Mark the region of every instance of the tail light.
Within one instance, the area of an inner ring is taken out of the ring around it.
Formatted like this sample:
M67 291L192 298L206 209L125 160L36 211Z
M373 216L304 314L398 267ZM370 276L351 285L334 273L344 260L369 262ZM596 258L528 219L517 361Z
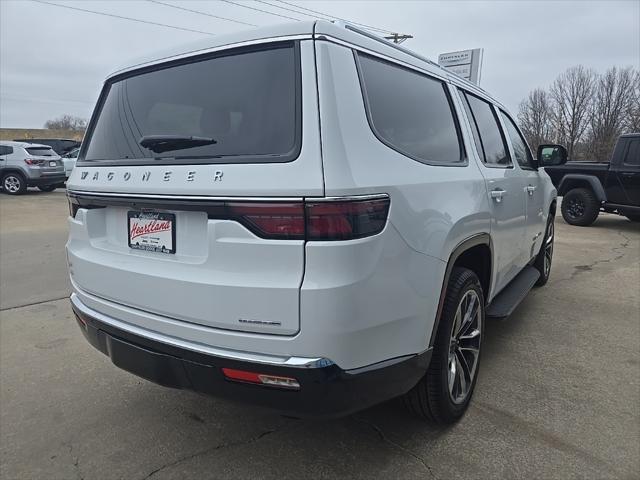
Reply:
M210 215L210 218L226 218L236 220L261 238L276 239L293 239L313 241L331 241L356 239L377 234L383 230L387 220L390 201L388 197L370 199L352 199L324 201L310 201L295 203L227 203L226 215Z
M305 215L303 203L227 203L226 208L230 219L235 219L261 238L279 239L305 239Z
M44 165L45 161L46 160L38 159L25 159L24 162L29 165L35 166L37 165L39 166Z
M206 211L209 219L237 221L260 238L283 240L334 241L357 239L378 234L384 229L388 218L390 199L385 194L374 197L360 198L338 198L327 200L312 200L288 202L267 201L263 202L255 201L240 202L226 201L207 203L203 205L187 204L176 205L176 210L186 209L200 211ZM70 214L73 219L79 208L92 209L113 205L113 200L82 198L72 194L68 195ZM142 202L135 201L136 208L158 208L157 204L146 205ZM122 205L131 206L130 200L122 200ZM164 210L170 206L163 205Z
M383 230L387 220L390 201L388 197L375 199L350 201L338 201L306 203L306 226L307 240L349 240L378 234Z

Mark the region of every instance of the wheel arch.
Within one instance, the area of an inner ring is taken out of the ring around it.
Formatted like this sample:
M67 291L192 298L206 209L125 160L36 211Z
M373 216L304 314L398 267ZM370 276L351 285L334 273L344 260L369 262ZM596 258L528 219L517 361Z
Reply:
M599 202L603 202L606 201L606 194L603 186L598 178L592 175L580 174L568 174L563 177L558 187L558 195L562 196L572 189L577 188L588 188L592 190Z
M479 233L468 238L458 244L453 250L448 259L438 304L437 312L429 344L429 348L433 346L437 333L438 329L450 276L454 267L463 267L472 270L479 278L483 291L485 302L489 298L493 272L493 246L491 238L488 233Z
M18 168L6 167L8 168L3 168L0 172L0 179L4 178L7 174L11 174L11 173L20 175L23 180L27 181L27 175Z

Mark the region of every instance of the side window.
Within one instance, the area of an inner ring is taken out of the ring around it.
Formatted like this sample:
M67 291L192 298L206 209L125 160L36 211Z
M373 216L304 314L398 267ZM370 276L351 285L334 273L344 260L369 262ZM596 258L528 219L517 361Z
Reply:
M493 108L489 103L471 94L464 92L464 96L469 104L469 108L472 113L472 121L475 121L476 127L479 134L479 140L482 146L484 159L484 163L490 166L503 167L510 167L512 164L503 135Z
M629 143L624 160L624 164L638 166L640 166L640 139L632 139Z
M506 127L507 132L512 144L516 160L521 167L526 168L531 168L532 160L532 156L529 147L513 121L505 112L500 111L501 116Z
M462 164L465 159L463 148L459 138L458 126L456 121L445 84L428 76L362 53L357 53L361 82L368 116L371 127L378 139L394 150L423 163L453 164Z
M462 98L462 102L468 119L472 129L473 137L477 152L482 162L485 163L486 161L482 144L480 137L480 134L472 113L467 99L463 92L459 90L459 92Z
M0 146L0 155L5 155L12 154L13 152L13 148L8 146Z

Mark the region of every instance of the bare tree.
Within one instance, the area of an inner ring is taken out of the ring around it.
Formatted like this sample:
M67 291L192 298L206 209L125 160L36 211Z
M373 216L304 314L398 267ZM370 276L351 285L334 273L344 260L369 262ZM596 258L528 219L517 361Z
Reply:
M86 130L87 121L83 118L65 114L55 119L49 120L45 123L44 127L48 129L63 130L67 130L77 132Z
M636 133L640 132L640 71L636 70L633 74L633 77L631 91L629 102L625 114L624 129L625 133Z
M596 75L592 70L579 65L570 68L563 73L555 80L550 89L550 96L553 101L553 105L551 118L557 141L567 146L569 158L573 159L577 157L579 144L584 141L584 135L590 123L591 103Z
M613 67L598 77L594 90L592 106L589 136L590 152L595 159L602 160L606 159L610 156L618 137L624 130L627 119L626 117L632 107L632 103L635 92L633 90L635 73L631 67L625 68Z
M528 97L520 103L519 108L518 118L520 126L530 146L536 152L538 145L550 142L552 137L551 122L551 107L549 97L546 91L540 88L537 88L529 93Z

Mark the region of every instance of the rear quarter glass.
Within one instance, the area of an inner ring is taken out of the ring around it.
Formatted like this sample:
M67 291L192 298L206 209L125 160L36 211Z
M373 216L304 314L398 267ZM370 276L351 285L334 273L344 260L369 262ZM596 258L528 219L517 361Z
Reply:
M127 73L109 80L104 88L77 165L137 165L171 163L258 163L291 161L298 156L301 145L301 86L299 42L281 42L272 44L240 48L198 56ZM173 135L215 138L215 144L185 148L156 153L139 145L140 137L151 135Z

